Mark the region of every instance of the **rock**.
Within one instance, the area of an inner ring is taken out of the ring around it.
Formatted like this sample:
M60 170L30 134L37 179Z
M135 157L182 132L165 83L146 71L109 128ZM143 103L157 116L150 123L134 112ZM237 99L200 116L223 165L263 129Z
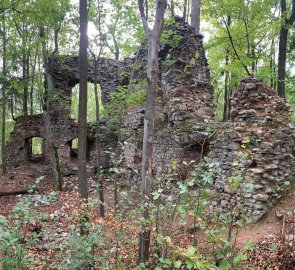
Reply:
M220 203L223 208L227 207L228 203L228 201L226 200L221 200L221 203Z
M240 144L232 142L232 143L229 144L228 147L229 150L239 150L240 148Z
M258 194L254 196L254 199L258 201L267 202L269 198L269 196L267 195L262 194Z
M186 229L187 233L192 234L193 234L197 231L199 230L200 226L197 222L196 224L192 224Z
M254 207L255 210L265 210L266 207L262 204L255 204Z
M256 174L263 174L264 172L264 170L260 168L250 168L249 171Z
M285 240L288 242L293 242L295 239L295 234L293 233L291 234L285 234Z
M256 87L255 83L246 83L245 86L246 91L247 90L251 90L255 88L256 88Z
M240 137L239 133L235 131L229 131L228 133L227 131L227 136L228 136L230 140L235 139L239 137Z
M268 165L264 167L266 170L271 170L279 168L278 167L278 166L274 164L269 164L271 165Z
M263 217L266 212L266 210L254 210L252 214L252 218L253 222L257 222L258 221Z
M217 198L221 201L227 201L227 193L238 195L240 198L239 203L244 206L243 217L254 216L254 220L258 220L262 217L269 207L268 202L275 200L281 196L283 191L289 187L294 181L292 177L295 172L295 159L293 155L295 133L292 135L293 130L290 126L289 120L290 112L290 106L281 98L276 95L275 91L267 86L262 84L262 81L254 77L245 77L235 91L232 97L232 109L231 114L232 124L225 127L219 130L212 149L213 153L222 149L226 150L216 156L219 161L221 168L225 171L220 175L216 175L216 182L220 182L221 186ZM225 178L231 176L240 180L243 185L233 192L229 187ZM248 184L253 185L256 193L252 193L242 188ZM288 182L288 186L283 184ZM227 204L224 202L223 207Z
M276 212L275 213L277 218L282 218L287 214L286 211L279 209L281 210L276 210Z

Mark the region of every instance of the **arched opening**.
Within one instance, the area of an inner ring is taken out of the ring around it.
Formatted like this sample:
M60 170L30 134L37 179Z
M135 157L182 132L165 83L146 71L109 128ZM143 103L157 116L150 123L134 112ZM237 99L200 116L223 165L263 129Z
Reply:
M78 138L74 138L68 143L70 147L70 157L73 161L74 160L78 158ZM88 162L90 158L90 153L92 146L93 148L93 143L94 142L90 141L87 137L86 156Z
M36 162L43 161L44 159L44 139L40 137L32 137L25 140L25 144L27 156L27 160L29 161Z
M76 139L71 140L69 144L70 144L70 157L73 158L77 158L78 154L78 138L74 138Z
M94 84L89 82L88 81L87 101L87 122L96 122L96 104L95 97ZM72 88L71 107L71 118L72 118L76 121L78 121L78 114L79 94L79 84L76 85L76 86ZM98 83L98 98L100 113L103 111L103 107L101 97L101 89Z

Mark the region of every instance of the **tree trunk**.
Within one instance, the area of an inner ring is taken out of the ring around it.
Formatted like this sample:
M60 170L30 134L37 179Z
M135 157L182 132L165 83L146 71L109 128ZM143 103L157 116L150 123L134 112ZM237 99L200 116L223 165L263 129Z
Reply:
M272 39L271 44L270 61L270 66L269 64L270 72L270 84L273 89L275 89L274 84L275 80L274 75L275 75L274 71L275 61L274 55L275 51L274 39Z
M223 116L223 120L224 122L228 120L229 118L228 112L229 98L229 73L227 69L225 72L224 93L224 105ZM226 66L228 66L229 60L229 50L227 47L226 52L226 56L225 58Z
M43 112L43 116L46 136L46 143L50 150L52 167L53 169L53 173L55 184L55 190L62 191L63 181L61 174L59 161L57 149L52 139L51 126L50 116L49 113L51 104L51 100L54 90L54 86L52 82L52 79L49 73L48 61L47 56L46 49L44 28L40 26L40 37L42 40L42 53L44 65L45 73L45 92L46 108Z
M27 56L25 52L24 51L22 60L23 72L23 91L24 89L23 98L23 107L22 109L23 115L27 115L28 113L28 106L27 108L28 100L28 72L27 67L28 69L27 60Z
M183 9L184 7L183 12L183 18L186 22L187 12L187 10L188 0L186 0L184 1L184 5Z
M278 95L284 98L285 98L285 87L286 67L287 49L288 29L282 26L280 31L279 46L278 68L278 76L277 89Z
M95 106L96 114L96 166L97 168L96 179L99 186L99 190L100 210L100 215L101 217L105 217L104 196L104 189L103 185L104 183L103 178L101 174L101 168L100 170L101 164L101 149L99 141L99 131L100 111L99 113L100 107L99 102L97 82L97 59L93 52L92 57L93 55L94 73L94 84L95 100L96 108Z
M224 122L230 119L229 104L230 100L229 87L229 72L226 68L225 74L224 93L224 101L223 116L223 120ZM230 51L229 48L226 48L225 63L226 67L228 66L229 62L229 55ZM229 15L227 18L227 23L229 27L231 24L231 18Z
M149 207L151 195L151 184L153 175L152 172L153 144L154 134L154 122L156 110L157 94L159 87L159 74L158 51L159 44L164 22L164 17L167 1L165 0L158 0L157 2L155 22L152 31L148 33L148 55L147 72L148 88L147 99L144 123L143 149L142 156L142 183L141 187L142 197L142 201L144 204L144 209L143 216L144 220L139 237L139 262L147 262L149 258L150 234L151 230L147 223L150 216L150 211ZM144 27L147 19L142 17Z
M197 34L201 33L200 32L200 18L201 4L201 0L192 0L191 9L191 26L195 28Z
M79 130L78 135L78 172L79 190L81 197L87 200L88 198L87 176L86 173L86 155L87 133L87 76L88 70L87 55L88 42L87 29L88 19L87 0L80 0L80 38L79 61L79 72L80 76L79 93L79 102L78 125Z
M257 70L257 64L256 57L255 48L253 44L252 43L251 55L252 61L251 66L252 74L255 74Z
M14 115L14 95L12 95L11 98L10 102L11 110L11 118L15 121L16 121L16 117Z
M37 55L37 50L35 53L34 64L33 62L32 73L31 80L30 97L30 113L32 116L34 112L33 108L34 110L33 97L34 88L35 76L36 67Z
M292 0L292 10L290 18L286 18L287 14L286 15L287 11L286 0L282 0L280 1L281 5L281 15L282 19L280 32L279 43L278 67L278 72L277 89L278 95L284 98L285 98L285 89L286 69L287 49L287 45L289 28L294 24L295 18L295 0Z
M242 59L241 59L237 50L236 49L233 38L230 31L231 21L231 19L229 15L226 20L223 16L223 19L226 29L231 46L235 55L240 62L243 67L245 70L248 76L251 76L251 74L248 69L247 65L243 63Z
M228 92L228 120L230 120L231 103L231 99L233 92L234 86L232 85L233 77L234 77L232 73L229 73L228 80L228 86L229 84L228 89L229 87Z
M27 194L29 193L28 189L17 189L19 190L5 191L0 191L0 197L5 196L12 195Z
M186 18L186 22L189 23L190 11L190 6L191 8L190 1L188 0L187 3L187 7Z
M53 55L59 52L59 45L58 40L59 36L60 26L58 28L54 30L54 48Z
M6 85L7 80L6 75L7 77L6 70L6 46L7 40L5 23L4 12L3 14L3 30L2 28L3 39L2 43L3 49L2 63L3 65L2 71L3 75L2 94L2 130L1 134L2 136L1 140L1 145L2 165L2 170L4 176L6 173L6 164L5 145L5 140L6 134L5 130L6 126Z
M114 45L115 50L114 51L115 60L119 60L120 54L120 50L117 40L115 36L115 33L111 33Z
M149 34L149 30L147 18L146 15L147 17L146 13L148 12L147 9L145 13L144 2L144 0L138 0L138 5L140 13L141 19L145 33L148 39Z
M172 16L175 16L175 7L174 0L171 0L171 2L170 7Z

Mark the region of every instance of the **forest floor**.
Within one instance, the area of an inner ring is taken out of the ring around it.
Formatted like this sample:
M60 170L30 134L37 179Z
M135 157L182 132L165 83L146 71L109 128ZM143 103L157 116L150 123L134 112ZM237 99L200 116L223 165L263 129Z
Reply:
M239 232L236 240L237 246L242 247L246 242L250 241L264 247L266 243L271 242L275 238L284 233L288 224L286 221L286 212L294 213L295 207L295 197L292 192L282 200L281 203L273 207L260 221L242 228ZM22 166L9 171L7 175L0 177L0 192L9 191L28 188L39 176L44 175L44 179L38 187L40 194L50 194L53 190L53 179L44 172L39 164L31 164L26 166ZM77 176L69 176L64 179L67 184L67 189L61 193L57 195L58 203L51 205L45 209L49 216L54 220L57 214L61 216L59 220L59 224L63 230L63 234L67 235L73 219L78 213L79 205L77 183ZM106 205L109 206L106 219L99 217L98 210L92 212L91 217L92 222L101 224L107 227L111 231L115 231L122 226L127 226L128 219L125 224L121 224L114 217L114 211L112 206L114 205L112 186L105 186L105 197ZM9 219L13 208L21 197L28 195L10 195L0 197L0 215ZM193 235L186 230L186 228L175 226L171 223L171 231L176 232L173 241L178 241L177 246L182 247L186 247L193 242ZM197 232L196 236L200 245L206 242L205 235L201 232ZM136 245L129 246L124 249L120 250L127 258L128 254L136 254L136 251L129 252L127 248L136 249ZM137 237L138 232L136 227L130 227L130 232L133 238ZM93 174L89 173L89 184L91 187L95 183ZM47 264L51 265L55 263L50 258L50 254L45 254ZM30 269L55 269L41 267L44 263L40 263L36 267ZM293 231L293 244L295 243L294 235L295 221L292 225ZM271 256L267 247L265 258L267 261L267 256ZM257 260L261 260L264 256L254 254L259 257ZM140 194L129 194L135 197ZM192 223L189 219L187 227ZM130 265L137 264L134 260ZM73 217L69 220L65 217ZM282 268L273 268L277 270ZM39 253L39 250L34 251Z

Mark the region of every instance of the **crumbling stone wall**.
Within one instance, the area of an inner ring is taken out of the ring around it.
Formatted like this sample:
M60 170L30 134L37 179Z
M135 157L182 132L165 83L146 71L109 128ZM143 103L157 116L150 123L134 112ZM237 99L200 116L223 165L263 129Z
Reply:
M215 208L220 206L224 209L233 207L237 200L242 204L242 215L257 220L266 213L268 206L276 202L283 195L283 191L287 189L294 180L295 165L294 152L294 129L289 120L291 111L290 107L283 99L276 95L275 91L263 84L261 80L254 77L245 77L236 89L232 98L231 123L221 128L211 145L212 149L211 161L215 162L219 162L222 170L221 174L217 176L215 183L215 187L219 194L219 201L215 202ZM233 191L230 187L229 177L237 177L241 183L237 190ZM232 193L236 193L234 199Z
M71 90L75 85L79 83L79 60L78 56L59 56L49 58L49 71L52 77L53 83L55 88L58 92L69 100L71 100ZM112 59L101 58L97 60L97 81L101 88L102 98L102 103L104 104L109 103L110 99L110 93L115 92L118 86L128 84L128 76L123 72L126 70L126 66L130 65L130 60L128 59L121 61L112 60ZM88 81L94 83L95 79L94 74L94 67L92 62L90 61L88 72Z
M179 178L185 181L189 168L182 165L183 161L199 160L208 154L210 144L210 161L220 163L221 173L216 176L214 187L216 194L212 207L222 210L233 207L239 202L242 206L242 215L257 220L266 212L268 205L276 201L293 181L294 169L294 148L293 127L289 124L290 108L283 99L277 96L273 90L263 84L261 80L251 77L244 78L234 93L232 100L231 122L217 124L214 120L213 105L213 90L210 84L210 73L203 46L202 36L195 33L195 30L181 19L176 17L176 23L166 25L159 52L160 66L159 74L160 78L159 104L156 112L154 150L154 174L164 178L170 171L170 162L178 161ZM71 95L72 89L79 81L78 57L66 56L50 57L48 65L54 88L54 94L48 111L52 129L52 137L57 147L64 174L72 173L73 167L70 148L71 141L77 137L78 127L70 115ZM147 46L142 44L134 58L118 61L102 58L97 61L98 76L97 80L102 90L102 101L104 105L110 103L110 94L116 91L118 87L124 86L136 92L145 92L147 87L144 83L146 78ZM117 131L111 130L107 120L101 121L99 139L102 152L110 147L115 148L119 132L121 142L125 142L123 150L125 165L129 170L140 172L141 166L143 127L145 108L144 104L130 106ZM33 137L45 138L45 129L42 115L18 117L14 130L6 147L8 164L14 166L26 161L27 154L25 141ZM95 147L95 127L88 125L88 150L89 164L94 167L96 158ZM240 181L234 193L229 182L230 177L235 177ZM109 155L103 155L101 165L105 168L111 166ZM94 66L90 64L88 72L88 80L94 83ZM45 150L44 163L48 162L48 154ZM211 128L215 124L215 133ZM137 83L141 87L133 87Z
M37 115L27 116L22 116L17 118L13 132L10 135L10 139L5 148L7 155L7 165L12 166L16 165L28 160L28 151L26 143L27 140L34 137L40 137L45 139L45 131L44 127L43 118L41 114Z
M169 166L173 160L179 161L180 178L185 178L187 172L187 168L182 170L182 161L199 160L207 150L208 140L210 136L206 126L206 121L213 120L214 116L213 109L213 89L209 83L210 79L210 73L203 46L202 35L197 35L194 29L186 23L180 18L176 18L176 23L171 25L167 25L164 31L165 34L170 33L162 43L159 53L160 63L160 76L161 80L159 98L160 96L160 102L157 110L155 128L154 153L155 175L162 176L169 174ZM125 133L128 135L122 138L128 142L125 148L125 155L127 167L140 171L141 163L143 122L145 107L139 106L129 111L125 124ZM146 47L142 46L135 59L138 67L133 74L133 79L142 80L146 78L146 62L147 54Z
M51 128L52 139L57 147L62 170L64 174L72 173L72 169L77 170L76 165L72 165L70 153L70 145L73 139L77 138L78 134L78 126L71 117L70 113L72 88L79 83L78 57L63 56L49 58L48 66L53 85L54 92L52 95L50 105L47 109L49 116ZM46 138L43 115L22 116L17 118L15 127L6 146L7 160L8 165L13 166L17 166L29 160L25 142L32 137L41 137L45 140ZM109 103L110 99L110 93L116 90L117 86L127 84L129 80L120 75L128 60L128 58L122 62L102 58L97 61L97 65L98 75L97 80L101 87L102 91L102 100L103 104ZM90 165L95 166L95 135L94 128L89 125L88 130L88 150L90 159L89 160ZM115 142L114 135L107 131L103 122L100 123L101 129L100 143L103 150L108 150L110 146L114 145L114 142L110 142L111 137ZM88 80L94 83L94 67L90 64L88 74ZM47 148L45 148L44 163L48 163L50 156ZM107 157L102 157L102 162L103 166L108 166L109 162Z

